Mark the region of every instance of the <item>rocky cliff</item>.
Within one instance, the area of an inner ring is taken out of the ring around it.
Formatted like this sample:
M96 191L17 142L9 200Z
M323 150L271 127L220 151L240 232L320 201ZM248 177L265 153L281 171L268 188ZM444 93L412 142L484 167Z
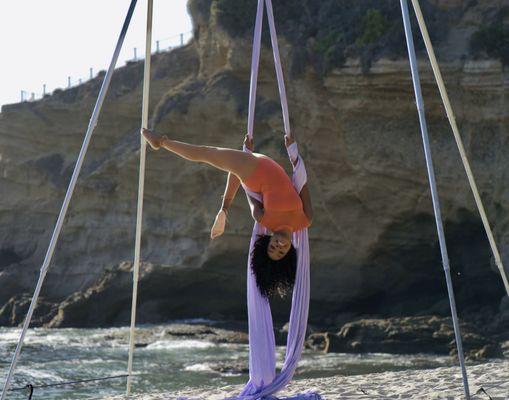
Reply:
M312 280L311 321L336 326L359 315L397 316L430 313L447 315L448 307L419 130L397 1L327 1L287 0L274 3L293 125L307 166L315 210L314 223L310 230L312 254ZM142 63L132 63L116 70L100 121L92 141L36 312L35 323L56 326L80 326L126 324L129 318L138 172L142 77ZM245 263L252 222L243 195L238 196L224 236L210 242L209 229L219 205L226 175L205 166L192 164L162 151L148 153L142 251L143 264L139 298L139 322L154 322L180 318L245 319ZM101 76L82 85L52 94L41 101L4 106L0 118L0 325L18 324L26 311L101 82ZM507 47L507 3L496 1L431 0L423 2L462 135L505 263L509 265L509 135ZM194 23L194 39L185 47L153 56L151 95L151 127L174 138L196 143L235 147L241 145L246 123L254 0L190 0L189 7ZM495 311L504 293L490 251L425 54L421 51L419 65L459 312L464 319L476 312ZM282 125L270 48L262 50L255 141L258 150L286 164L281 131ZM284 322L288 303L275 300L274 315Z

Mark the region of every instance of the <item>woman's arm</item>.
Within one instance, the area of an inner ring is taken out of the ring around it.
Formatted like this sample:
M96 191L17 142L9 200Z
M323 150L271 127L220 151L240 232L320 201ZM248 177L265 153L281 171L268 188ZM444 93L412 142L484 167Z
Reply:
M246 193L246 196L251 210L251 214L253 218L254 219L258 222L261 222L264 212L263 208L263 204L261 202L250 196Z
M233 202L234 199L240 186L240 182L239 178L235 175L231 173L229 173L227 178L227 182L226 187L224 193L222 197L222 202L221 209L227 212Z
M235 174L229 173L227 179L226 187L224 193L222 197L222 201L221 208L218 213L216 217L213 225L211 231L211 238L213 239L223 234L225 229L226 221L226 215L237 193L240 186L240 180ZM253 141L247 134L244 140L244 144L248 149L252 151L253 147Z
M224 193L222 197L222 201L221 208L216 216L215 220L211 229L211 238L214 239L219 236L221 236L224 232L226 224L226 219L227 213L237 193L240 186L240 180L235 174L229 173L228 175L226 187Z
M303 210L309 221L310 226L311 225L313 217L313 210L312 206L310 193L309 188L307 183L306 183L299 194L303 205Z
M240 186L240 180L235 174L229 173L227 178L227 182L223 197L221 209L227 212L235 197ZM244 141L244 146L251 151L253 151L253 140L246 134Z

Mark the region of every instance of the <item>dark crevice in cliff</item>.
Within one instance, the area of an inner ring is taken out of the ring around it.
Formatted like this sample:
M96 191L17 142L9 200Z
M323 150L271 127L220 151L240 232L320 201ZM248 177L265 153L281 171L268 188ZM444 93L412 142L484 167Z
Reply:
M500 9L491 9L490 22L484 22L475 33L471 36L470 43L470 49L475 58L490 57L500 59L504 65L509 65L509 6L504 6Z
M27 167L41 173L45 174L48 180L54 185L60 187L64 187L67 185L68 179L71 176L66 173L64 165L65 160L63 154L49 154L36 159L28 161Z
M8 248L4 248L0 249L0 270L1 270L13 264L15 264L21 262L24 258L24 257L17 253L13 248L7 247Z
M366 292L374 294L361 303L355 303L344 308L363 313L370 313L388 315L412 315L416 313L433 313L446 316L449 312L446 285L434 219L428 213L402 217L398 222L391 224L380 238L376 247L371 253L368 265L364 267L366 279L363 284ZM445 230L452 276L458 307L460 313L478 312L486 306L496 311L505 292L499 275L491 265L491 251L481 222L477 216L460 209L458 220L445 222ZM376 287L381 282L385 283L380 287Z
M198 81L193 81L178 88L178 90L174 92L168 92L158 104L154 114L153 121L155 125L159 124L163 118L171 112L177 112L183 114L187 113L190 102L196 97L202 95L202 91L205 86L205 81L196 80Z

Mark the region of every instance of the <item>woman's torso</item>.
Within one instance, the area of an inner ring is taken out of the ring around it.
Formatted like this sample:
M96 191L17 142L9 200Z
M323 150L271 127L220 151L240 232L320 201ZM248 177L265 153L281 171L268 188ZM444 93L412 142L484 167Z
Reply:
M289 177L283 168L276 162L267 156L256 153L252 154L257 157L257 165L254 171L248 178L242 181L253 192L261 193L263 197L264 214L260 223L266 227L274 231L286 228L295 231L302 229L309 226L309 222L303 210L302 202Z

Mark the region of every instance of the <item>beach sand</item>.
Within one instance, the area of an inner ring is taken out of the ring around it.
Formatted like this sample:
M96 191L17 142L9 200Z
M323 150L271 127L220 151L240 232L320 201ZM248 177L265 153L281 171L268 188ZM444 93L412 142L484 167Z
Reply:
M464 398L460 367L444 367L435 369L419 370L411 370L352 376L338 376L323 378L293 381L286 389L278 394L279 398L306 392L317 392L325 399L459 399ZM471 366L467 368L472 399L491 399L509 399L509 361L499 361ZM131 400L156 400L177 399L181 397L192 399L220 400L239 393L242 386L228 386L226 387L183 391L176 393L159 393L131 396ZM123 396L108 397L108 400L121 400L127 398Z

